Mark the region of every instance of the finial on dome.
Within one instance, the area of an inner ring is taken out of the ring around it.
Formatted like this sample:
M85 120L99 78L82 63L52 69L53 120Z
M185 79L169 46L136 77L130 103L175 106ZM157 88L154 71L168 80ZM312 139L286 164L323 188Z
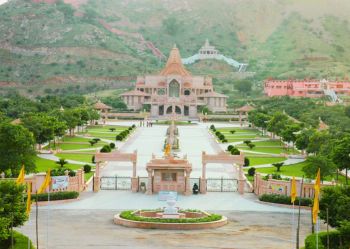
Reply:
M176 43L174 43L173 48L177 48Z

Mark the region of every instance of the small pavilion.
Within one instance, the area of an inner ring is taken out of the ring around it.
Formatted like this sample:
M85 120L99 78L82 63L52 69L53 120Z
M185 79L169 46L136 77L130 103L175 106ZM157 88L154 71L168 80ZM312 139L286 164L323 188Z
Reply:
M100 115L102 120L103 120L103 123L105 123L105 121L108 117L108 115L109 111L113 108L105 104L99 100L98 102L93 105L94 109L98 111Z
M192 164L188 162L186 156L182 159L176 159L171 155L167 156L164 158L156 158L153 154L151 161L147 163L146 169L148 173L148 181L146 194L158 193L160 191L175 191L182 194L187 195L191 195L190 176L192 169Z
M248 104L246 105L245 105L235 110L239 113L239 120L241 128L243 124L243 122L242 124L243 119L247 119L248 117L248 112L256 109L252 106Z

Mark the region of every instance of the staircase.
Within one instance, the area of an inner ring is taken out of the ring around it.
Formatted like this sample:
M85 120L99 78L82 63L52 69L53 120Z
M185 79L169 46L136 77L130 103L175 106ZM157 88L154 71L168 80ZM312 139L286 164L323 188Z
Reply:
M343 102L337 95L334 90L330 89L324 89L323 92L324 90L324 94L330 98L332 102L337 103L341 103Z

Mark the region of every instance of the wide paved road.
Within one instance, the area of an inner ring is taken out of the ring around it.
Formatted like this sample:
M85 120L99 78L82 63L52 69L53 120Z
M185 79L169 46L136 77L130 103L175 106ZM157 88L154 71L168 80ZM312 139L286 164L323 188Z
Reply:
M193 169L191 177L201 177L202 164L201 155L203 150L210 154L220 152L220 147L208 133L206 124L198 124L200 125L183 126L179 126L180 151L175 153L181 157L186 154ZM150 161L153 153L154 154L159 157L163 155L163 147L166 136L166 130L168 126L162 125L155 125L151 128L147 127L138 127L136 133L119 149L123 152L132 152L136 149L138 153L137 172L138 176L147 176L146 168L146 163ZM132 172L132 164L128 162L109 162L106 167L102 170L102 176L131 176ZM229 177L237 178L237 173L234 166L225 164L207 164L207 178Z

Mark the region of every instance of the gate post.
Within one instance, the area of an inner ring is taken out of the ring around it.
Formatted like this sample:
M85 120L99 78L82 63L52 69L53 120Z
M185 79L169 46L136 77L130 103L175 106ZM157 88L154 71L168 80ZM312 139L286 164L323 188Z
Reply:
M206 162L204 161L204 157L205 153L203 150L202 155L202 177L200 179L200 193L202 194L206 194L207 190L206 172Z
M238 190L239 194L243 195L244 193L245 182L246 182L244 178L243 168L242 165L239 165L239 172L238 176L239 174L238 181Z
M132 192L138 192L139 190L139 181L138 177L132 177L131 180L131 188Z
M148 180L146 194L148 195L152 195L153 183L152 175L152 171L150 168L148 171Z
M99 173L100 167L99 162L96 163L95 173L93 179L93 192L99 192L100 188L100 177Z

